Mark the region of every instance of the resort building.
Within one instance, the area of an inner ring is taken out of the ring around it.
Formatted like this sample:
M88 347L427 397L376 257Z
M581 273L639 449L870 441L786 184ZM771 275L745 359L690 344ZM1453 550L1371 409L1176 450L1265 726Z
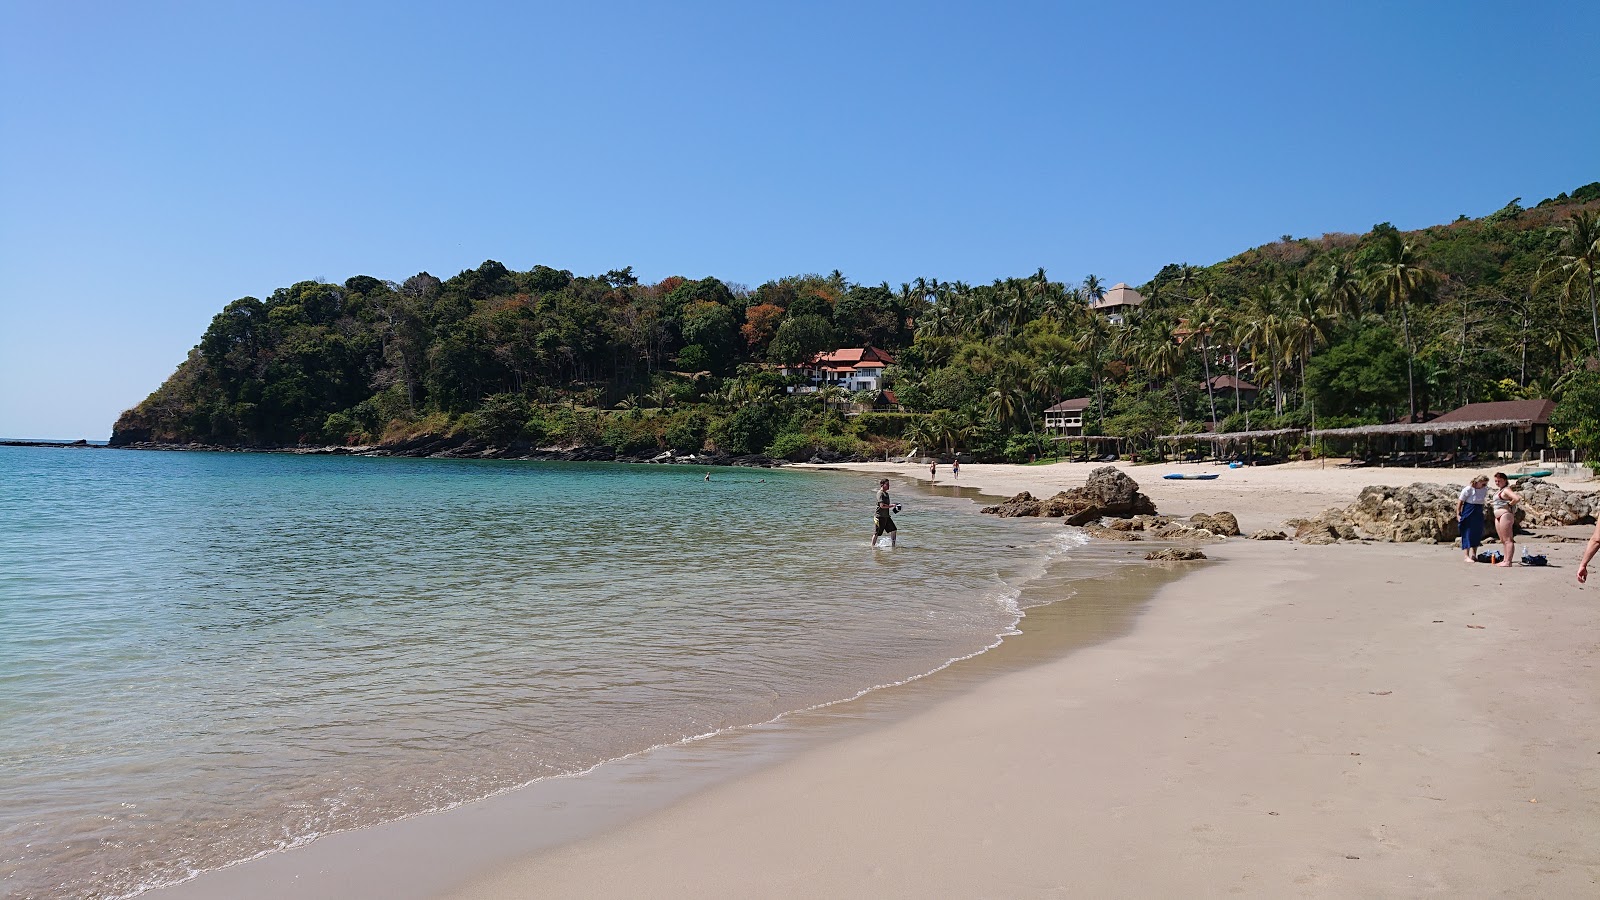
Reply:
M1545 399L1529 399L1468 404L1430 420L1319 430L1311 432L1312 437L1327 441L1348 442L1365 449L1365 457L1376 458L1388 455L1401 462L1424 460L1444 464L1483 462L1496 459L1541 458L1550 450L1549 421L1555 403Z
M1455 435L1481 433L1488 435L1492 441L1499 433L1505 436L1504 449L1514 453L1537 452L1549 449L1549 421L1556 404L1546 398L1475 403L1471 403L1439 416L1426 423L1434 428L1434 433Z
M883 390L883 371L894 362L890 353L871 347L843 348L819 355L810 362L781 368L780 373L786 376L797 376L807 379L808 383L790 387L790 393L811 393L824 387L837 386L849 392Z
M1140 294L1125 283L1117 283L1101 297L1091 302L1090 309L1105 315L1112 324L1120 325L1125 324L1127 314L1141 307L1146 300Z
M1233 397L1235 389L1241 406L1253 405L1260 391L1259 386L1227 374L1213 376L1208 383L1212 392L1218 394L1224 394L1228 397Z
M1044 414L1045 433L1052 435L1077 437L1083 434L1084 414L1093 401L1089 398L1076 398L1063 401L1048 408Z

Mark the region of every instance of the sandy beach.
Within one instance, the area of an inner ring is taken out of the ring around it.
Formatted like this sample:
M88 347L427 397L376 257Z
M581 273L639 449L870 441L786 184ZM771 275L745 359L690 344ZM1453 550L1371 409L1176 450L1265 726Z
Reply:
M1340 468L1335 461L1315 461L1236 469L1207 465L1181 464L1148 465L1066 462L1040 465L964 464L959 478L952 477L948 464L940 464L936 484L945 487L957 485L980 490L986 494L1009 497L1024 490L1045 498L1067 488L1083 484L1091 471L1111 464L1130 475L1155 502L1162 514L1185 517L1201 512L1233 511L1245 533L1264 528L1278 528L1286 518L1314 515L1330 507L1350 505L1365 485L1405 485L1418 482L1463 485L1474 473L1500 471L1494 467L1448 469L1396 467ZM825 468L888 474L920 483L928 482L930 468L924 463L832 463ZM1594 490L1600 487L1586 471L1565 468L1546 480L1567 489ZM1213 481L1166 481L1160 476L1173 472L1220 475Z
M1324 897L1581 897L1600 893L1600 614L1595 587L1574 583L1579 544L1555 545L1551 567L1502 569L1462 563L1457 552L1442 545L1302 545L1236 539L1204 547L1211 560L1186 564L1119 636L1015 670L970 680L912 715L845 732L739 774L697 782L642 817L607 823L576 843L542 842L530 809L462 817L459 810L360 835L344 835L181 885L172 896L447 896L464 900L546 897L1134 897L1167 896ZM1155 467L1129 469L1166 514L1233 511L1247 531L1350 502L1363 484L1463 481L1463 472L1319 469L1302 465L1231 472L1215 482L1162 482ZM960 484L992 494L1048 494L1083 482L1091 466L967 466ZM850 466L926 478L926 467ZM427 823L456 815L452 829Z

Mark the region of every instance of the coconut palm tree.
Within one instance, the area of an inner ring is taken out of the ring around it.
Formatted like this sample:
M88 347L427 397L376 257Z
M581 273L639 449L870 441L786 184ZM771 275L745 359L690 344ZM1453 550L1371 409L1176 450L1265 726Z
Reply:
M1096 399L1096 421L1103 421L1104 415L1102 386L1104 357L1111 344L1112 336L1110 327L1104 318L1095 313L1085 310L1082 314L1081 329L1072 343L1073 349L1085 357L1094 382Z
M1596 270L1600 265L1600 215L1591 210L1572 213L1568 219L1558 248L1542 265L1538 284L1559 282L1568 298L1572 299L1580 288L1586 287L1596 352L1600 354L1600 309L1597 305L1596 286Z
M1388 231L1379 235L1363 275L1363 284L1371 294L1384 300L1386 312L1392 313L1397 307L1401 315L1407 355L1408 396L1410 419L1416 419L1415 348L1409 321L1409 309L1411 302L1424 296L1441 280L1437 273L1423 265L1414 246L1406 241L1395 231Z
M1106 289L1103 283L1096 275L1090 274L1083 281L1079 291L1085 305L1092 308L1094 304L1103 299L1106 293Z
M1214 389L1210 367L1211 343L1213 333L1224 325L1221 300L1214 292L1208 289L1191 305L1190 314L1184 323L1192 333L1192 337L1198 339L1207 391L1211 424L1214 430L1217 422Z

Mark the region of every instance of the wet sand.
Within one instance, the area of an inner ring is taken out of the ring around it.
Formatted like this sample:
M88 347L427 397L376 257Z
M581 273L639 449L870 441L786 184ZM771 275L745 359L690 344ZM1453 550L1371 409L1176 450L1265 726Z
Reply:
M159 896L230 897L446 896L468 900L541 897L1316 896L1591 896L1600 890L1600 611L1595 587L1574 584L1577 544L1559 548L1548 569L1464 565L1452 548L1434 545L1302 545L1235 540L1205 547L1211 562L1128 568L1116 601L1075 612L1071 602L1038 609L1002 648L910 685L698 744L652 753L452 811L347 834L198 879ZM1462 480L1462 472L1335 470L1331 478L1274 466L1208 482L1160 482L1158 468L1130 469L1166 514L1232 510L1249 530L1350 502L1363 484ZM1044 495L1082 482L1091 466L969 467L958 490ZM915 479L926 467L857 466ZM1141 604L1156 580L1183 573ZM1143 553L1139 543L1105 552Z
M1129 634L1017 673L999 675L908 719L823 745L590 840L532 856L479 878L452 897L846 897L1245 896L1249 897L1596 896L1600 881L1600 603L1573 581L1573 566L1504 570L1462 563L1448 547L1408 545L1306 547L1235 541L1207 550L1219 559L1161 590Z

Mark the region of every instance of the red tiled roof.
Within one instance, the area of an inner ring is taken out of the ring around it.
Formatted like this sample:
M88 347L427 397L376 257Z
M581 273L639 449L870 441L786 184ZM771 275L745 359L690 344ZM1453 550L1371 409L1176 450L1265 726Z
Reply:
M1432 420L1439 423L1462 422L1526 420L1538 425L1547 425L1555 403L1545 399L1529 399L1475 403L1468 404Z

